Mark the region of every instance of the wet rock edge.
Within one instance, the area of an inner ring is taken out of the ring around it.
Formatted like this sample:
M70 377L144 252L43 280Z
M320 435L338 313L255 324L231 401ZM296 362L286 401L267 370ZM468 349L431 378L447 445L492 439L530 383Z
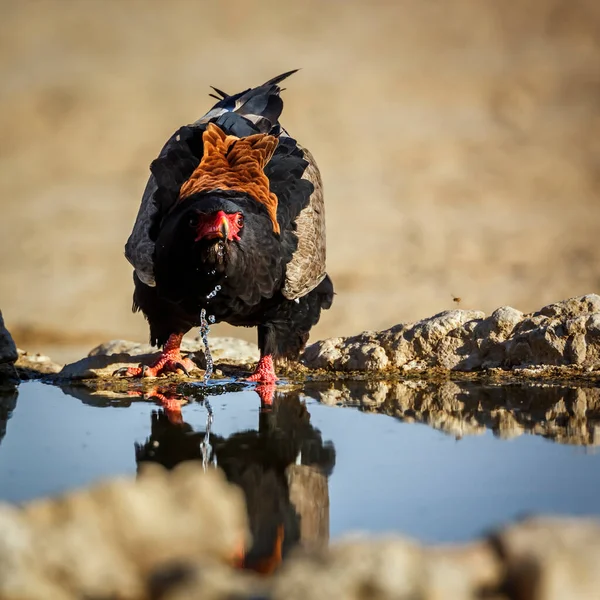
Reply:
M290 382L357 380L400 380L421 379L433 381L495 381L500 382L543 380L549 382L600 382L600 295L590 294L549 305L528 315L509 307L500 307L487 318L481 311L459 310L446 311L413 324L401 324L379 332L364 332L355 336L322 340L308 346L299 363L287 363L278 366L279 373ZM50 383L77 381L92 388L100 386L121 390L125 384L112 376L112 372L122 366L151 362L158 352L148 345L114 339L95 348L86 357L69 365L58 365L49 358L20 351L15 365L21 379L41 378ZM256 345L233 338L212 338L217 369L215 378L236 378L250 372L258 356ZM200 380L204 364L204 353L200 338L187 341L183 349L199 366L192 380ZM170 374L160 381L185 381L190 379Z

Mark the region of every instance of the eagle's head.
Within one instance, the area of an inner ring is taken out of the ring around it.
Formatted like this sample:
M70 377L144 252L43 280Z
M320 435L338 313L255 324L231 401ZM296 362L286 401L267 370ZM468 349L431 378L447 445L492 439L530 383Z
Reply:
M157 258L168 252L172 261L173 253L180 254L178 262L185 260L197 265L203 264L208 268L223 266L232 259L232 256L243 242L246 231L251 225L251 216L247 214L247 198L230 191L215 190L211 192L194 195L183 202L163 220L156 247Z
M208 213L197 210L197 218L191 217L190 224L196 231L195 242L204 242L221 241L225 243L240 240L240 235L244 226L244 214L240 211L230 213L220 210Z

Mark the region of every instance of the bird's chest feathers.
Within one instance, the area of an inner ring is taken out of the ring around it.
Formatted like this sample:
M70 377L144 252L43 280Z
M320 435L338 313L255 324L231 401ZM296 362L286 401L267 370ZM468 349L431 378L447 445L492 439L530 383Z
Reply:
M174 244L166 251L157 255L156 267L157 285L161 295L177 303L187 312L194 314L204 308L220 320L227 320L229 314L240 313L249 313L265 299L270 299L281 289L285 273L285 262L282 257L281 242L268 229L264 235L258 236L253 232L241 243L228 243L219 241L205 246Z

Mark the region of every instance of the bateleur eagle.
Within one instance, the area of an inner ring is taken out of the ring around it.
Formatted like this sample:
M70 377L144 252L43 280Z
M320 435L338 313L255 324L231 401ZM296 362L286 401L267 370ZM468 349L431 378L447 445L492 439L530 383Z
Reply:
M321 176L312 155L284 130L278 122L283 108L279 83L296 71L286 72L260 86L230 96L215 88L219 101L199 120L176 131L150 166L151 173L132 232L125 246L125 255L134 268L133 311L141 310L150 324L150 343L163 347L162 354L153 366L129 368L119 374L134 376L154 376L179 369L186 371L194 365L180 354L181 337L192 328L200 325L202 308L218 322L226 322L236 326L257 327L260 360L250 380L272 384L276 379L273 361L278 358L297 359L322 311L330 307L333 299L333 285L325 270L325 218Z

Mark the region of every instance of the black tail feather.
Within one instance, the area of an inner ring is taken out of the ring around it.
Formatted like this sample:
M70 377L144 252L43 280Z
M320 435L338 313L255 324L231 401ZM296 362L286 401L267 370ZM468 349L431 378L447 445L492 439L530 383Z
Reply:
M279 75L269 80L263 84L254 88L248 89L233 95L228 94L215 86L210 86L213 91L221 97L218 97L213 94L209 94L210 97L216 98L221 102L226 100L236 98L234 99L242 98L247 95L250 97L259 96L272 93L277 94L283 90L278 87L278 84L300 70L301 69L294 69Z
M292 75L300 70L301 69L294 69L277 76L264 83L261 87L275 85L279 83Z
M281 74L256 87L245 90L234 95L230 95L218 88L211 86L216 94L208 94L218 100L211 110L220 108L239 115L250 121L258 128L259 132L277 135L280 131L278 120L283 108L283 102L280 96L281 88L277 85L300 69L294 69Z
M229 94L228 94L221 90L213 86L209 86L220 96L219 98L212 94L208 94L211 96L216 98L220 100L229 97Z

